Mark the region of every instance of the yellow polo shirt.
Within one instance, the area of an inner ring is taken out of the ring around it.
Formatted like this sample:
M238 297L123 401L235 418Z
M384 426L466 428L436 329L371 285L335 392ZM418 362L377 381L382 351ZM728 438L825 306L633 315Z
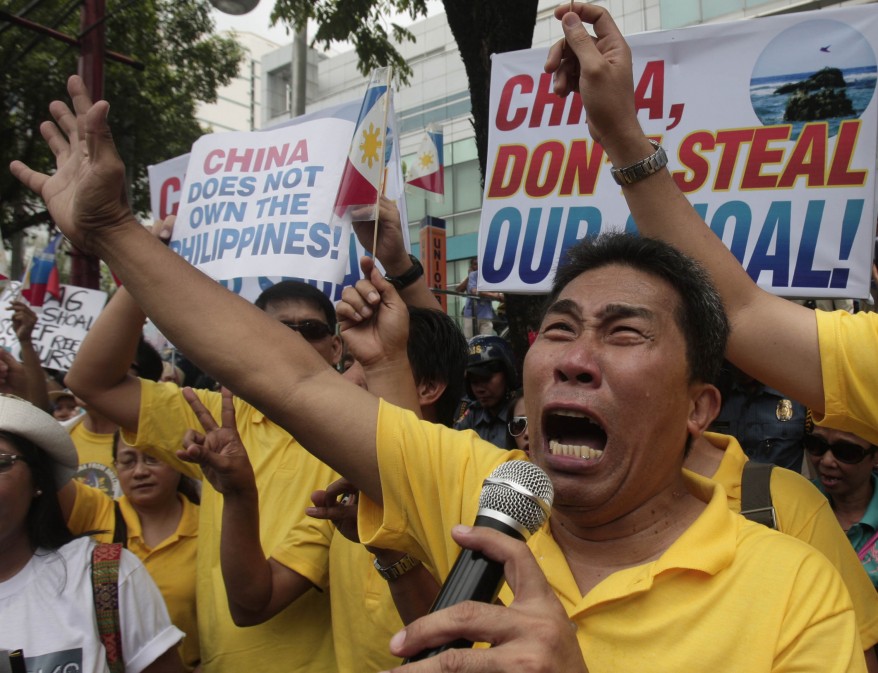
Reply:
M801 474L776 466L771 472L770 489L779 531L802 540L820 551L839 572L851 596L864 649L878 644L878 595L854 550L841 528L825 496ZM724 457L712 479L722 486L727 495L729 509L737 513L741 510L741 482L743 470L748 458L736 439L728 435L705 433L705 438L724 452Z
M330 592L333 638L339 673L377 672L391 669L401 664L401 660L389 652L389 639L404 626L395 606L387 583L374 568L371 555L362 544L351 542L335 529L330 545L320 558L313 546L304 545L296 529L290 531L283 543L272 551L272 559L303 575L317 564L322 564L323 574L320 586Z
M878 374L878 313L862 312L853 315L842 311L827 312L816 310L815 314L817 322L825 403L825 412L822 418L815 416L820 425L853 433L874 444L878 444L878 398L876 385Z
M528 544L570 619L578 625L577 634L589 673L615 673L648 669L653 673L671 673L711 671L840 673L866 670L850 598L839 576L820 553L803 542L751 522L729 510L724 490L713 482L690 474L685 476L689 491L707 504L703 513L656 561L615 572L583 596L548 525L533 535ZM448 533L453 524L474 521L482 481L499 463L524 456L519 452L507 452L487 444L470 433L457 433L419 420L412 414L382 402L376 436L384 509L361 497L359 526L361 540L431 559L441 577L446 576L459 550ZM505 586L500 597L508 604L513 596Z
M271 671L280 668L287 673L335 673L336 667L332 644L329 597L315 588L264 624L242 628L232 622L221 570L220 549L223 497L203 479L198 548L197 595L202 662L206 673L239 673L243 671ZM337 479L337 474L306 451L286 432L237 396L234 400L237 427L253 468L259 493L260 537L266 556L281 543L290 527L299 527L302 535L315 545L329 545L332 524L307 517L303 510L311 505L310 494ZM143 451L157 455L183 473L201 479L199 467L175 458L185 432L188 428L203 429L176 384L141 380L141 405L137 434L123 432L125 441ZM216 419L221 419L221 395L199 389L196 394ZM321 578L303 573L318 586Z
M125 495L119 499L120 509L127 528L127 548L141 560L158 587L165 601L171 620L185 635L179 647L182 660L187 671L192 671L199 662L200 656L195 593L196 553L197 548L199 507L181 495L183 509L176 531L152 549L143 541L140 519ZM115 512L112 499L98 490L74 481L76 492L75 502L68 521L69 528L75 533L98 530L107 532L93 536L98 542L113 542L115 527Z

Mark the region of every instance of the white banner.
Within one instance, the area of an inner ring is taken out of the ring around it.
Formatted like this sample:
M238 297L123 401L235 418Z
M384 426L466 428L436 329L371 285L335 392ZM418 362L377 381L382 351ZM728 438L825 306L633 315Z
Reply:
M343 274L348 228L339 223L329 223L342 168L349 148L350 125L346 121L329 118L286 127L267 133L226 133L203 136L193 146L171 245L173 250L214 278L285 274L293 270L304 277L331 280Z
M32 336L33 344L44 367L64 371L69 369L81 343L106 303L107 294L103 291L62 284L60 299L47 294L44 305L34 310L38 317ZM20 346L12 324L12 311L7 308L11 300L16 294L19 282L12 282L0 296L0 346L20 360Z
M153 218L178 212L171 248L229 289L251 301L271 285L285 279L305 280L321 289L333 302L340 300L342 288L360 279L359 258L364 252L349 227L330 217L361 101L357 100L288 121L277 127L250 133L207 134L193 144L193 152L148 168ZM395 115L388 119L394 144L386 170L385 194L398 203L406 249L410 249L408 226Z
M665 146L676 181L713 231L718 234L760 286L781 296L862 298L868 294L875 223L876 110L875 97L878 12L873 6L795 14L631 36L637 108L644 131ZM479 238L479 288L530 293L546 292L566 249L581 238L609 230L636 230L602 148L590 138L578 94L561 99L551 93L551 75L544 74L545 48L493 56L487 176Z

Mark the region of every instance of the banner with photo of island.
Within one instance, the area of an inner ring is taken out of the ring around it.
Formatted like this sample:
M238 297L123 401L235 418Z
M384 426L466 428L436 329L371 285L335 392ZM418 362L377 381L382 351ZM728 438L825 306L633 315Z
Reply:
M636 104L644 131L667 149L671 174L708 226L725 242L751 276L762 287L781 296L862 298L868 295L873 245L876 231L875 182L877 117L875 97L878 14L872 5L794 14L629 36L634 62ZM492 73L488 161L479 240L479 289L529 293L545 292L565 251L579 239L610 230L637 231L601 146L590 138L580 97L573 94L562 100L551 92L551 75L544 73L545 48L494 55Z

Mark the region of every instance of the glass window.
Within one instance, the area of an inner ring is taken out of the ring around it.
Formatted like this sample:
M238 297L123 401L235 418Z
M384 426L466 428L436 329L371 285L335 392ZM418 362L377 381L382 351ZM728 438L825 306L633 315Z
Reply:
M446 192L448 185L448 177L452 177L454 184L454 212L466 211L480 208L482 198L481 177L477 160L470 160L462 163L455 163L451 176L446 175ZM449 198L448 193L445 200Z
M481 213L478 211L459 215L454 217L450 224L453 223L453 236L457 236L478 231Z
M457 164L472 160L477 160L477 148L475 138L458 141L451 144L450 153L446 153L446 162Z
M731 13L740 11L744 9L745 0L702 0L702 20L706 21L718 18Z
M666 29L680 27L694 24L699 22L701 18L700 13L700 4L698 0L661 0L660 4L661 18L661 28Z

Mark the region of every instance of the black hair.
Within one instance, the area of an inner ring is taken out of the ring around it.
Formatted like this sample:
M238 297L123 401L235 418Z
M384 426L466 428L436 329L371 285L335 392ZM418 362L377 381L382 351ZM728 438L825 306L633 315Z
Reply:
M596 237L584 239L569 249L567 262L558 269L546 307L555 302L564 288L582 273L610 265L626 266L662 279L676 291L679 300L675 314L676 321L685 339L690 381L714 383L719 375L730 330L729 323L720 297L706 272L699 264L670 245L661 241L625 233L606 233Z
M31 472L34 489L41 491L40 495L33 498L27 513L25 526L29 541L34 550L41 548L54 551L76 538L68 527L57 496L59 486L55 477L55 462L51 456L30 440L6 431L0 431L0 437L14 446L22 455Z
M467 359L467 344L463 335L451 317L439 310L423 308L409 307L410 322L407 353L415 381L434 381L446 384L446 389L437 401L435 407L438 422L448 426L453 424L457 405L464 393L464 375Z
M269 304L280 303L291 300L299 300L309 302L317 307L323 312L331 330L335 333L336 323L336 313L332 303L325 294L316 288L304 282L293 280L286 280L278 283L265 290L259 295L254 303L257 307L264 311Z
M163 371L163 366L161 356L155 348L141 336L138 342L135 358L135 363L138 377L153 381L160 381Z
M180 479L176 490L196 505L200 504L200 492L195 480L180 472ZM121 437L121 432L118 428L113 434L112 451L112 457L115 463L117 458L118 446L120 442L128 446ZM130 447L140 451L136 447Z

